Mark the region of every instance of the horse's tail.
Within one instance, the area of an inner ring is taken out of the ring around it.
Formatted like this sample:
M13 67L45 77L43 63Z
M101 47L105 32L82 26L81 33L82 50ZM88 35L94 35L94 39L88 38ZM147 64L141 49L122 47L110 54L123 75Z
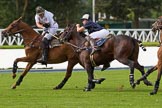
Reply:
M140 47L141 47L143 51L146 51L146 48L143 46L142 41L135 39L138 43Z

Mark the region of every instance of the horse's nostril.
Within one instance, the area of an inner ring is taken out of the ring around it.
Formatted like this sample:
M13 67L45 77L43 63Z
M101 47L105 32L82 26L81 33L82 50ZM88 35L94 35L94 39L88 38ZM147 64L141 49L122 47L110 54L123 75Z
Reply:
M7 32L6 31L2 31L1 34L3 36L7 36Z
M4 34L4 31L0 32L3 34Z
M6 33L3 31L0 33L3 35Z

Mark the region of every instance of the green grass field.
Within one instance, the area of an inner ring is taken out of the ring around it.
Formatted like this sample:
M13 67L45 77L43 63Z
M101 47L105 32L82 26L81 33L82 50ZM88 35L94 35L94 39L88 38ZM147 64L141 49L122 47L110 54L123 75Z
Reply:
M53 90L52 88L56 86L63 79L65 72L49 72L35 73L33 72L28 74L24 79L21 85L14 90L9 87L16 81L18 77L14 80L11 77L11 73L0 73L0 108L162 108L162 87L160 86L158 94L153 96L148 95L151 90L152 92L153 87L147 87L142 83L134 89L131 88L129 84L129 70L110 70L102 72L98 71L95 71L95 78L104 77L107 79L101 84L96 86L96 88L90 92L83 92L83 88L87 85L87 76L86 72L73 72L72 76L62 90ZM147 78L154 83L155 82L157 71ZM140 74L137 70L135 73L135 79L140 78ZM21 74L18 72L18 76Z
M21 46L15 45L10 45L12 46L6 45L2 45L4 46L0 46L0 49L24 49L24 45L19 45ZM158 46L159 46L159 42L143 42L143 44L145 47Z

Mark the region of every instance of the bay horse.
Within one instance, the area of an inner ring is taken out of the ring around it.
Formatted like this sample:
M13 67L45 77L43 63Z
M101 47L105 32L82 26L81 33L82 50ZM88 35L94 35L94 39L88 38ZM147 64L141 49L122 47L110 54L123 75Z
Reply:
M16 77L16 73L18 68L17 63L20 62L28 62L28 64L26 66L26 67L16 82L12 85L12 89L14 89L18 86L19 86L25 76L28 72L33 66L33 65L37 63L37 59L40 58L41 54L41 50L40 45L41 47L41 41L43 37L38 33L31 27L29 25L22 21L22 17L18 18L20 19L15 20L6 28L2 32L2 36L10 36L10 35L14 36L14 34L19 33L20 33L23 39L25 47L25 52L26 56L24 57L18 58L14 60L13 67L13 72L12 77L14 78ZM77 63L81 63L75 54L75 53L73 49L70 45L61 44L61 45L56 47L50 48L49 53L48 64L52 64L61 63L67 61L68 61L68 64L66 74L64 78L61 82L61 83L57 85L54 89L61 89L65 84L71 76L73 68ZM104 80L102 78L98 80L96 79L97 82L96 83L100 83ZM95 82L94 81L91 85L91 89L95 87Z
M136 84L140 84L140 80L141 81L151 74L153 72L156 70L158 70L157 78L155 82L154 88L152 92L150 92L150 96L151 95L157 94L159 87L160 82L162 73L162 17L159 17L152 25L152 30L153 32L157 31L160 32L160 46L158 50L157 55L158 61L156 65L149 69L148 70L141 78L136 81Z
M129 66L130 70L130 74L129 76L130 80L130 84L132 87L133 88L135 87L134 78L134 68L138 69L141 73L143 75L145 74L144 67L139 64L137 60L138 58L139 48L139 44L144 49L142 42L129 36L123 35L111 36L101 47L100 46L101 50L97 52L92 55L90 54L89 47L85 46L85 42L87 41L84 37L80 36L76 29L76 25L74 24L73 24L66 27L60 37L62 41L66 43L67 42L72 44L76 51L78 50L82 50L79 52L78 51L78 56L81 60L81 61L88 73L88 83L90 83L93 79L94 63L96 66L103 65L104 69L109 67L110 66L110 62L116 59L117 60L121 63L125 65ZM144 79L144 84L148 85L146 86L150 86L153 84L147 80L147 78ZM91 88L85 88L88 90Z

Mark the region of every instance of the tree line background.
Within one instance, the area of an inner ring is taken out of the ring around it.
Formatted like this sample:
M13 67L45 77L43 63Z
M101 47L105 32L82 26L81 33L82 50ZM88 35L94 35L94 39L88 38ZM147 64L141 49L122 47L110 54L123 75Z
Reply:
M60 28L64 28L68 23L81 23L80 20L81 16L85 13L90 13L88 14L92 15L92 0L0 0L0 28L4 28L14 20L20 17L21 16L23 16L23 20L31 26L35 24L34 18L35 14L35 7L39 5L48 10L54 13L56 20L59 24ZM155 19L162 15L162 4L161 0L95 0L95 4L96 4L95 8L95 12L96 18L97 19L98 12L101 12L106 13L107 17L105 20L109 20L109 17L112 16L116 18L116 20L128 21L128 20L133 22L134 28L138 28L139 26L139 18L153 18Z

